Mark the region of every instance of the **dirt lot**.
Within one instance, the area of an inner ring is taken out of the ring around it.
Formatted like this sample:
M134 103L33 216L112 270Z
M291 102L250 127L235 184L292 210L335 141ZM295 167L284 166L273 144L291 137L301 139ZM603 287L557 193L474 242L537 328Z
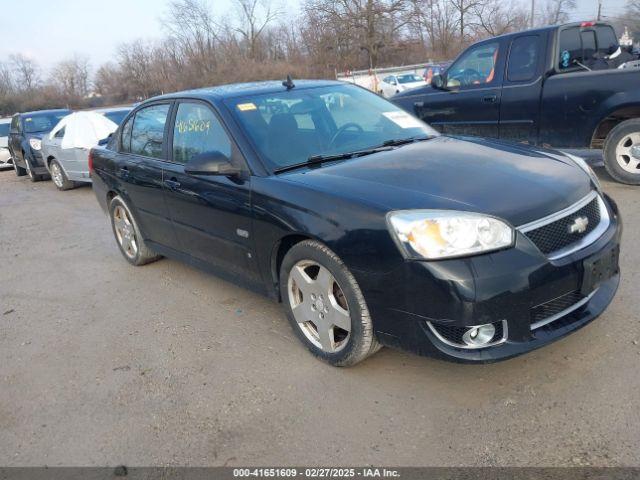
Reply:
M175 261L165 260L140 268L129 267L118 252L106 218L88 187L59 193L50 181L34 184L6 170L0 178L0 465L249 465L268 464L381 465L640 465L640 335L638 327L640 268L640 189L605 181L605 189L618 201L624 217L623 281L615 301L600 319L568 338L523 357L492 365L456 365L386 349L353 369L336 369L318 362L297 342L277 304Z

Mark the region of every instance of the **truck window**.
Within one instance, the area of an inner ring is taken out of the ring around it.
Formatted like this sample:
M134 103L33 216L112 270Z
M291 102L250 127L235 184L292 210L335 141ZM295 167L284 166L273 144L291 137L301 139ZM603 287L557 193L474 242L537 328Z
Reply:
M603 55L609 55L615 52L619 45L618 40L616 37L614 29L608 25L595 25L595 29L597 40L597 48L599 53Z
M582 44L582 62L586 62L593 58L596 52L596 38L595 31L591 30L587 30L580 33Z
M499 47L499 42L481 45L470 49L447 70L447 87L473 88L482 87L495 82L495 66L497 62Z
M536 73L539 57L539 46L540 40L538 35L529 35L516 38L511 45L508 64L508 81L528 81L533 79Z
M582 43L579 30L576 26L575 28L564 29L560 33L559 52L560 50L559 61L559 66L560 70L565 70L574 67L574 59L582 62L583 58L582 53Z

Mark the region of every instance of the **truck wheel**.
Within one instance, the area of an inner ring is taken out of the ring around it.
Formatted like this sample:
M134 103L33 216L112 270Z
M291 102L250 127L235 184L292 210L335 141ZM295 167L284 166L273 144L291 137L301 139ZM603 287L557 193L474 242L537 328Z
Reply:
M363 295L354 277L338 256L322 243L308 239L295 245L287 252L283 260L280 271L280 293L287 316L292 327L299 338L315 356L334 366L352 366L376 352L381 347L375 336L371 318Z
M604 162L606 170L616 181L627 184L640 185L640 119L630 119L622 122L612 129L605 142L604 151Z
M69 180L63 170L59 164L56 160L52 160L50 164L51 177L54 184L59 190L63 191L71 189L75 187L75 183Z
M160 259L161 257L150 250L147 246L140 230L129 208L121 197L117 196L110 201L109 210L114 236L121 252L127 261L133 265L140 266Z
M17 160L13 159L13 166L17 177L20 177L26 175L26 173L27 173L25 169L17 165L16 161Z

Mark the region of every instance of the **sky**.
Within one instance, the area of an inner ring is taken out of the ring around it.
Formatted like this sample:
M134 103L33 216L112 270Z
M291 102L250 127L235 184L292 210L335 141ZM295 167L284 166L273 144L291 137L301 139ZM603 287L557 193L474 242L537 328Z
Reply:
M0 44L0 62L5 62L11 53L22 53L35 60L45 71L57 62L76 54L87 55L94 68L112 59L119 44L140 38L153 40L164 36L160 18L167 13L168 0L0 0L0 10L3 14L3 40ZM573 19L580 20L594 18L597 11L597 0L577 0L577 8ZM602 0L604 16L623 17L625 0ZM233 11L233 0L208 0L214 11L221 16ZM300 0L282 0L287 7L299 5ZM537 0L536 4L541 4L543 0Z

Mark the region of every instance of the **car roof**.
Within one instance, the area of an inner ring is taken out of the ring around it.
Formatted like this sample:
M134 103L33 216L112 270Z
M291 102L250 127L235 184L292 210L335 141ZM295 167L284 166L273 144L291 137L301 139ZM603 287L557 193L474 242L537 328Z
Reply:
M558 25L549 25L526 30L517 31L508 33L477 42L478 43L482 43L487 42L491 40L507 38L520 35L527 34L545 33L550 31L574 27L582 27L584 23L593 24L588 26L612 26L606 22L596 22L590 21L588 22L574 22Z
M128 106L110 107L100 108L91 110L87 110L92 112L104 114L105 113L122 112L126 112L130 111L135 107L132 105L126 105Z
M23 112L16 115L25 116L32 116L44 114L67 113L71 113L71 110L65 109L52 109L48 110L41 110L37 111Z
M214 99L219 100L225 98L231 98L252 95L275 93L286 91L286 87L283 86L281 79L277 81L269 81L242 83L224 85L183 91L154 97L153 100L179 98L190 97L188 98ZM296 90L301 90L320 87L344 85L345 82L326 80L298 80L294 79L293 82Z

